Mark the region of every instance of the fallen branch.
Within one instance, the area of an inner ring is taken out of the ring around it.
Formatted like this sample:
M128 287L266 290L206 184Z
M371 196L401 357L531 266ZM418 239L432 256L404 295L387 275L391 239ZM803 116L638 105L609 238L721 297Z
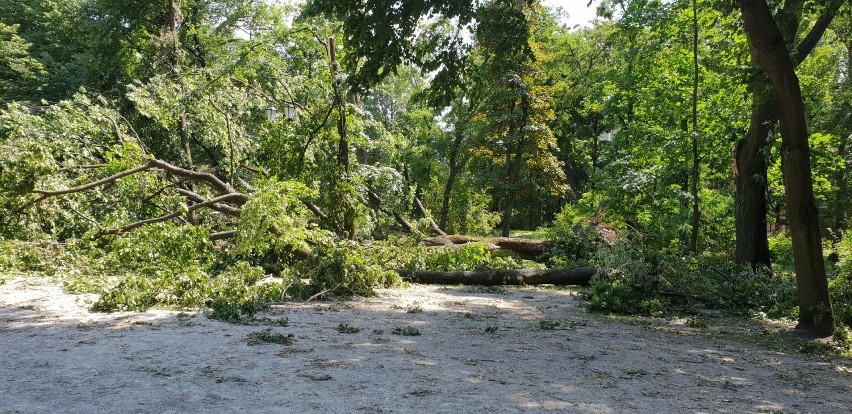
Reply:
M492 248L492 250L505 251L510 251L518 254L521 258L529 260L534 260L539 256L550 251L553 247L552 243L548 241L506 237L482 238L460 235L448 235L427 238L423 239L420 243L426 246L436 246L459 245L469 243L477 242L485 244L489 246L496 246L496 249Z
M414 196L414 203L417 209L422 216L427 218L431 229L435 233L444 236L448 234L442 229L441 229L431 216L427 212L419 198L419 197Z
M167 221L176 218L193 211L203 208L208 208L215 204L242 196L242 194L229 194L223 195L202 203L192 205L185 211L175 212L162 216L139 221L117 229L111 229L104 232L104 234L117 234L119 235L131 230L150 224Z
M228 230L230 231L225 231L213 233L210 235L210 239L213 241L229 239L237 236L237 230Z
M209 206L212 210L234 217L239 218L241 214L242 210L239 208L224 204L217 203ZM178 188L177 191L182 195L188 199L194 202L199 203L203 203L207 201L200 195L196 193L189 190L185 189Z
M499 285L539 285L543 284L564 285L587 285L596 272L597 268L585 267L577 267L573 268L531 269L486 270L470 271L398 271L401 277L415 283L448 285L463 284L494 286Z

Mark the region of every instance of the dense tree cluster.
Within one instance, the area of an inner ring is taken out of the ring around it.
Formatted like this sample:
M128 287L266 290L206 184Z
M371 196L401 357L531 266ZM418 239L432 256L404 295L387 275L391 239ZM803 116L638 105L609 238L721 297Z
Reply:
M852 8L850 1L772 0L604 0L591 27L571 28L560 25L561 17L535 0L439 1L312 0L303 5L255 0L163 0L157 1L35 0L0 4L0 220L0 237L6 240L75 242L125 264L138 260L127 239L152 244L159 237L203 237L193 252L217 251L228 259L187 258L203 277L245 270L254 282L267 273L295 282L332 275L326 284L301 286L308 295L346 285L361 293L394 270L380 241L411 234L413 241L430 234L502 234L546 228L554 244L548 264L612 265L614 260L642 262L643 276L630 282L643 297L640 306L615 310L654 311L652 296L666 290L666 266L676 260L683 274L701 274L738 307L735 278L773 273L760 282L781 287L795 273L798 296L796 314L801 328L825 334L852 322L852 243L845 236L850 219ZM619 282L604 270L591 300L604 308ZM619 243L599 243L590 228L613 229ZM296 108L293 120L280 115L285 107ZM605 245L603 253L581 247ZM359 272L382 276L360 280Z

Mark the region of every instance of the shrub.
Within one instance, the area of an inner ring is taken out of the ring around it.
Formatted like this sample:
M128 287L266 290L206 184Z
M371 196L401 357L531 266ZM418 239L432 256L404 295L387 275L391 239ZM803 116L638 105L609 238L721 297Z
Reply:
M601 263L599 273L592 279L588 297L588 307L593 310L632 314L656 314L676 310L686 310L695 305L707 306L739 314L754 312L761 312L773 317L795 317L798 310L794 276L784 272L774 274L767 269L754 269L749 266L733 265L725 259L705 256L693 257L683 257L665 253L644 254L641 250L629 244L620 244L611 251L599 250L597 260Z
M458 247L446 247L439 249L435 249L426 252L422 265L416 270L441 271L460 271L494 269L510 269L523 267L522 263L516 256L506 253L490 251L486 245L481 243L468 243Z
M325 245L317 246L311 256L297 265L296 269L302 278L307 279L307 284L303 283L299 280L293 279L294 284L287 293L299 297L306 297L323 291L368 296L374 295L374 288L394 286L402 280L394 269L388 269L379 259L381 255L372 254L370 249L365 249L356 243L348 240L338 240Z
M238 262L224 271L211 281L209 285L206 303L213 311L211 317L224 320L238 320L245 316L252 317L268 303L280 300L284 294L284 287L281 282L273 281L265 283L260 283L265 277L262 267L252 266L245 262Z
M640 251L630 244L619 244L612 251L598 255L600 263L600 269L590 282L590 290L587 296L589 308L593 310L630 314L639 313L646 314L659 311L660 306L657 302L659 301L659 279L654 273L653 266L645 260Z
M208 229L194 226L184 226L173 223L159 223L142 227L115 239L107 248L107 253L101 261L100 270L109 273L118 273L122 271L138 272L143 275L157 275L165 273L179 273L183 269L194 267L202 269L214 260L214 252Z
M836 320L840 323L848 327L852 327L852 240L848 237L846 233L837 248L838 261L836 265L836 275L829 282L829 288Z
M599 234L591 224L578 224L569 228L566 224L557 221L548 232L548 239L552 241L554 247L540 258L550 267L589 266L594 264L597 251L602 245Z

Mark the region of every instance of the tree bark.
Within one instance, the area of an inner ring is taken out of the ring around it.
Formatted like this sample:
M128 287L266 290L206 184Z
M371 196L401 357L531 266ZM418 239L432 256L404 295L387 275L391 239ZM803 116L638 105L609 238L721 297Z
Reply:
M400 275L405 279L415 283L451 285L460 284L483 285L487 286L510 285L538 285L543 284L566 285L588 285L591 279L597 271L597 268L583 267L575 268L529 269L489 270L467 271L399 271Z
M439 223L439 227L446 231L451 231L448 229L449 207L452 190L455 183L459 168L458 158L464 136L464 133L461 129L461 122L457 122L454 139L450 151L448 176L443 195Z
M795 64L779 29L765 0L738 0L742 14L748 40L772 84L779 107L782 138L782 170L784 174L785 192L792 238L794 260L796 272L799 309L797 329L812 331L821 335L831 335L835 329L833 313L831 307L823 258L818 215L814 197L809 155L808 136L800 84L795 72Z
M760 77L752 84L752 105L750 125L746 137L738 142L736 147L734 171L736 187L735 216L736 241L735 260L739 263L770 267L771 263L767 232L767 167L766 156L768 135L773 130L776 119L776 111L772 88L765 77Z
M511 232L512 215L517 198L516 193L518 189L521 165L523 162L523 156L525 144L525 136L526 128L529 116L529 101L526 92L522 92L521 100L520 104L522 113L520 123L515 127L518 135L514 150L507 148L507 153L506 160L507 166L506 183L504 183L507 187L503 195L503 205L501 229L501 237L509 237ZM512 128L509 133L511 136Z
M700 74L699 57L698 53L699 31L699 27L697 9L697 0L693 0L693 68L694 72L692 100L692 158L693 158L691 187L692 205L692 217L690 241L690 250L693 254L697 254L698 250L698 241L701 215L700 212L699 183L700 177L700 158L698 140L698 99Z
M749 130L745 138L738 142L735 155L736 207L736 262L771 267L766 224L767 202L766 198L767 184L766 150L767 136L776 126L778 106L773 94L771 82L764 78L758 78L752 86L753 103ZM803 0L788 0L779 12L779 28L788 48L793 50L792 54L794 65L798 65L810 54L832 21L843 0L835 0L825 8L805 37L795 46L795 40L800 24Z
M460 235L448 235L425 238L420 243L427 246L460 245L477 242L495 246L495 250L509 251L518 254L521 258L529 260L534 260L539 256L549 251L553 248L553 244L549 241L504 237L482 238Z

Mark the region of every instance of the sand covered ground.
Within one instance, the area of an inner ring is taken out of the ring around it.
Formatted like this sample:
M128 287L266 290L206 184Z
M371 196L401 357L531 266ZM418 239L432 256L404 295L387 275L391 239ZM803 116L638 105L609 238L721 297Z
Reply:
M252 324L234 324L211 320L203 313L154 310L143 313L89 313L93 295L65 295L58 283L48 278L9 278L0 290L0 413L227 413L339 412L438 413L498 412L655 413L671 412L852 413L852 360L782 352L744 341L720 338L710 333L724 321L711 318L687 325L683 320L651 320L644 327L585 313L574 292L556 289L413 286L404 289L382 290L379 297L340 301L275 305Z

